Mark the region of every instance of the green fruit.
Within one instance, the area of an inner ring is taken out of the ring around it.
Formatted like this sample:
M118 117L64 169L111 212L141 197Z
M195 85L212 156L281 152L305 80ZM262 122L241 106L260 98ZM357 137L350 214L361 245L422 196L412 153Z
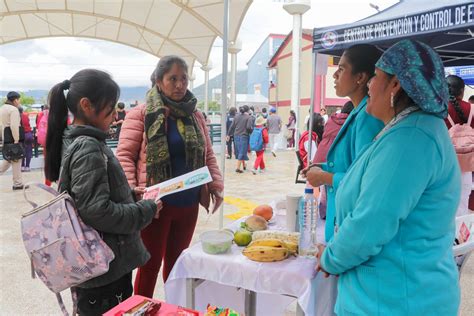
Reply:
M239 230L234 234L234 242L239 246L247 246L252 240L252 233L247 230L243 229Z

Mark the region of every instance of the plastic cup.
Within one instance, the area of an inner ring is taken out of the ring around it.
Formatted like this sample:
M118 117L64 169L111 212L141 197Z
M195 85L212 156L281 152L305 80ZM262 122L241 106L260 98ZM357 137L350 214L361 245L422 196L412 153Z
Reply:
M299 202L303 195L299 194L288 194L286 197L286 217L287 231L292 232L296 232L299 230L297 226L298 210L299 206Z

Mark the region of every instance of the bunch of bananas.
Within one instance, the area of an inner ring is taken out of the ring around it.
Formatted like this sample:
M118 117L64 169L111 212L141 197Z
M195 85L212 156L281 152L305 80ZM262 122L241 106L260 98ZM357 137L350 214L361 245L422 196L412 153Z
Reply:
M258 231L254 232L252 238L253 240L266 239L278 239L284 241L288 243L293 243L298 244L300 235L300 233L296 232L290 232L274 230L267 230L263 231Z
M289 244L281 240L277 239L261 239L253 241L245 248L242 253L251 260L261 262L271 262L280 261L285 259L291 254L296 254L297 248L297 244Z

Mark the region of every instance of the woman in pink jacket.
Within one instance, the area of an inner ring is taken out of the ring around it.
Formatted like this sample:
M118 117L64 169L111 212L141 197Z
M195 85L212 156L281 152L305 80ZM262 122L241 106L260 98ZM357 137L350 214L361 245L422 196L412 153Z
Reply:
M209 211L210 200L220 204L223 197L223 180L213 151L204 117L196 108L197 100L188 89L188 67L184 60L176 56L168 56L161 58L152 76L152 81L155 85L147 92L146 105L138 106L129 112L123 124L117 151L117 156L126 174L131 187L144 187L153 185L205 166L209 168L213 180L210 184L162 197L163 208L158 219L154 219L142 232L142 238L146 247L151 254L151 258L144 266L139 268L135 282L135 294L152 297L161 263L164 260L163 278L165 283L175 262L183 250L189 246L197 222L199 203Z

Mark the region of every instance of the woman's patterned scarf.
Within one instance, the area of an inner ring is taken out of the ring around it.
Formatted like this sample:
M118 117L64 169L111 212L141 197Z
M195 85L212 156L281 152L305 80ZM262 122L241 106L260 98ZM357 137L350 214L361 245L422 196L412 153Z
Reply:
M185 145L186 161L186 165L190 170L194 170L204 166L204 149L205 143L199 127L193 114L196 109L197 100L189 90L181 102L174 102L158 92L157 87L153 87L147 93L145 120L145 132L147 140L146 158L147 186L156 184L172 178L172 168L167 138L166 120L168 115L171 115L176 121L179 133L182 137Z

